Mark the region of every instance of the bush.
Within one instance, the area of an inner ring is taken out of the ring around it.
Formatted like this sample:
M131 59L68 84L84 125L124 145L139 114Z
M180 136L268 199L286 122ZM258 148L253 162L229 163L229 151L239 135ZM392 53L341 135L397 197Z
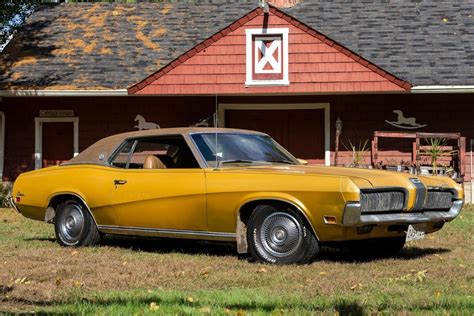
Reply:
M0 185L0 207L9 207L8 199L7 199L9 195L10 195L12 190L12 186L11 183L5 182L1 182Z

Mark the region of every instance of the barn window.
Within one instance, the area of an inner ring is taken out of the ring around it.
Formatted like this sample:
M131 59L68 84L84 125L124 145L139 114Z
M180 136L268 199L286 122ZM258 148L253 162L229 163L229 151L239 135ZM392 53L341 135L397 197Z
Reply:
M246 29L246 86L251 86L256 85L260 86L265 85L289 85L288 74L288 28L273 28L269 29Z

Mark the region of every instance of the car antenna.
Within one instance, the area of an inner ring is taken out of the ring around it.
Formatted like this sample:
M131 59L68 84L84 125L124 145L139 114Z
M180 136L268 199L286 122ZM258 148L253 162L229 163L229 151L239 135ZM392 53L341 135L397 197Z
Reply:
M215 169L219 169L218 152L217 153L218 147L217 149L218 143L218 134L216 129L215 131ZM215 95L215 104L214 123L213 121L215 129L219 128L218 127L218 114L217 116L218 107L217 92Z

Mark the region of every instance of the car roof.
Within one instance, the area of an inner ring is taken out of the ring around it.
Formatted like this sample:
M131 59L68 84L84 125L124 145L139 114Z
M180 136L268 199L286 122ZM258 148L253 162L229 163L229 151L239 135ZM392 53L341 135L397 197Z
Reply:
M181 127L179 128L168 128L137 131L127 132L110 136L102 139L93 144L76 156L63 164L64 165L77 164L91 164L106 165L109 157L118 147L124 140L132 138L173 135L182 135L184 136L196 133L236 133L262 135L267 135L263 133L255 131L240 129L223 128L201 127Z

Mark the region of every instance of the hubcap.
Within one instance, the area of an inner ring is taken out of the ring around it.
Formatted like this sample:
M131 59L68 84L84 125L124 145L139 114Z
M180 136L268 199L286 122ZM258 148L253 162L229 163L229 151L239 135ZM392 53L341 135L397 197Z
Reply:
M302 241L302 229L298 221L292 215L281 212L277 212L269 215L262 223L260 234L260 240L263 247L270 254L277 257L286 257L294 253L300 245Z
M84 217L81 209L76 205L71 204L66 206L62 211L60 226L60 232L63 238L64 242L73 244L78 241L81 235L83 229L84 223Z

